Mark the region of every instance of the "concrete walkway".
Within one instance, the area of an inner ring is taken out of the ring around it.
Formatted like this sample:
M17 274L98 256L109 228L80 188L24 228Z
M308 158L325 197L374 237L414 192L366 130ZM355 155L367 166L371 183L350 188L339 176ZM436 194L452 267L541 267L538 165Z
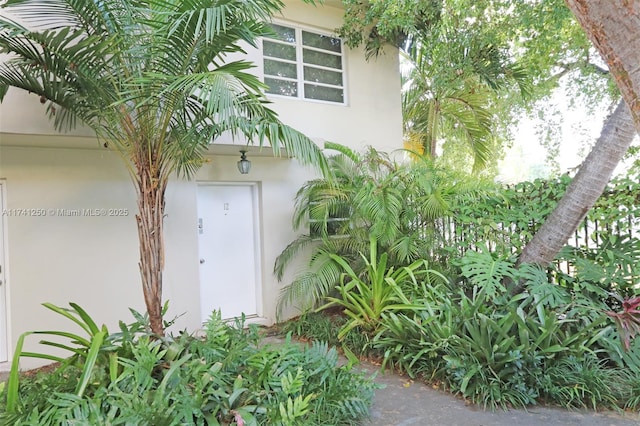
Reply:
M520 409L506 411L500 410L493 412L474 405L468 405L462 400L450 394L434 389L429 386L389 372L377 373L376 382L386 386L376 392L368 425L377 426L439 426L443 425L452 426L562 426L569 425L592 426L638 426L640 422L640 413L632 413L594 412L585 410L575 411L534 406L525 411ZM378 367L363 362L360 366L370 373L378 371Z

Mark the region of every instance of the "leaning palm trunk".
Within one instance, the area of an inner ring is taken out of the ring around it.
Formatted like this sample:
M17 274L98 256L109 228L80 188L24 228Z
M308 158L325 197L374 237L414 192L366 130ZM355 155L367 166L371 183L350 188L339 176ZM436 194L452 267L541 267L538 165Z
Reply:
M628 148L636 131L640 130L640 103L638 99L640 92L640 58L637 53L640 49L640 9L637 1L617 0L565 0L568 6L574 14L590 39L605 60L627 106L621 104L607 121L600 138L587 158L565 195L549 218L524 249L519 259L519 263L535 263L546 265L551 262L561 248L575 231L579 223L603 191L615 167L619 162Z
M557 254L570 238L603 192L612 175L614 170L628 149L636 133L634 125L628 108L624 101L620 101L616 109L606 120L599 138L572 181L557 206L545 221L539 230L524 248L519 258L518 263L533 263L543 265L551 263Z

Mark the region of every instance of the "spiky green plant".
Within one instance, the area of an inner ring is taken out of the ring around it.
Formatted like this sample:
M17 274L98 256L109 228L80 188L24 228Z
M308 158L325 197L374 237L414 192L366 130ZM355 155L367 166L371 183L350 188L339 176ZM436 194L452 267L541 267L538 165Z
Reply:
M446 278L437 272L429 269L425 260L417 260L410 265L397 268L388 265L388 256L386 252L378 256L378 248L373 236L370 240L370 250L368 258L361 254L365 267L362 274L356 273L344 258L336 255L331 255L332 259L343 269L336 297L327 297L328 303L318 309L323 309L334 306L342 308L344 313L349 319L338 334L340 340L353 329L358 327L371 335L375 333L380 325L384 314L390 312L416 311L424 308L421 304L410 301L405 294L404 289L408 287L419 288L418 280L432 280L431 276L435 276L446 283Z

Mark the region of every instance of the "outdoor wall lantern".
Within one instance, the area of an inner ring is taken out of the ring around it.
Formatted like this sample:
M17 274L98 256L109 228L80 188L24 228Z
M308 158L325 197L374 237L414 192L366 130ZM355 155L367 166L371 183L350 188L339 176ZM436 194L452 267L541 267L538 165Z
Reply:
M250 170L251 166L251 162L246 158L246 150L240 150L241 155L241 159L237 162L237 166L240 173L243 174L248 174Z

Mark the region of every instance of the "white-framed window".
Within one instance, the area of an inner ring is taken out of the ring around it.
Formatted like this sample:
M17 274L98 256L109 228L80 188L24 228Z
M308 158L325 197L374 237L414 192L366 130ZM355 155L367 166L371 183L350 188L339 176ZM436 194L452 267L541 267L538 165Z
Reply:
M330 215L327 219L323 220L313 219L309 219L309 229L311 237L317 238L325 234L333 237L338 236L342 236L344 233L343 229L346 221L347 223L350 219L347 217L342 217L338 215Z
M262 43L264 81L268 88L267 93L275 95L345 104L345 98L343 49L341 40L335 37L288 25L275 23L271 25L276 35L272 37L264 37Z

